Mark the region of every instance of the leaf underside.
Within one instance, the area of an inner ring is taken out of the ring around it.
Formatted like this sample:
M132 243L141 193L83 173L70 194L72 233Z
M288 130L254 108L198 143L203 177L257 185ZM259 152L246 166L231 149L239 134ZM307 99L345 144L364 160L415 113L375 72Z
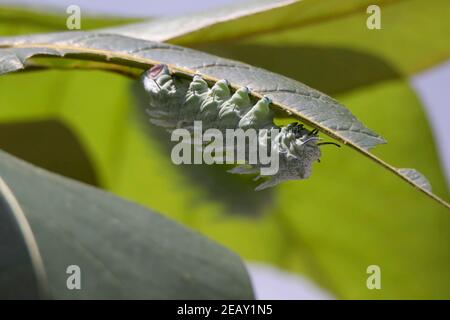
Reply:
M23 211L34 237L41 256L46 276L42 278L49 295L43 298L68 299L252 299L253 295L247 271L239 257L223 247L159 214L100 190L37 168L0 151L0 173ZM29 288L36 282L32 272L34 267L27 255L27 251L20 238L27 233L11 230L0 235L3 244L10 244L0 247L0 270L12 277L0 277L0 296L7 294L9 298L29 298L42 297L37 289L33 292L23 292L23 288ZM81 290L68 290L66 283L69 276L66 272L67 267L74 264L81 268ZM10 214L4 210L3 191L0 184L0 222L6 222L4 227L14 227Z
M284 8L297 3L297 0L246 0L244 5L239 3L228 5L204 12L196 12L191 14L173 17L164 17L148 21L129 24L115 27L111 27L97 31L104 33L110 33L123 35L146 40L159 41L165 41L196 32L221 23L225 23L262 13L270 12L279 8Z
M199 72L207 81L214 82L226 78L234 89L245 86L250 88L254 97L268 96L272 99L274 110L298 119L304 123L316 128L333 138L355 149L400 177L449 209L449 204L432 193L425 178L415 170L413 176L407 171L393 167L369 152L372 147L386 142L381 136L364 126L349 110L332 98L299 82L257 67L185 48L168 44L137 39L119 35L90 32L72 32L42 35L7 38L0 38L0 74L26 69L26 60L36 56L51 56L104 61L111 63L145 69L155 64L166 63L173 73L189 77Z

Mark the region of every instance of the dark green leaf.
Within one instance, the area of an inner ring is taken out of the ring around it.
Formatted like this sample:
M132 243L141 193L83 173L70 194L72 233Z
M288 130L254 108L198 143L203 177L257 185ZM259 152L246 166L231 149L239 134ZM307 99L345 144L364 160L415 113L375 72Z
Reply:
M89 186L63 178L27 164L0 151L0 172L23 210L36 239L46 272L51 296L55 298L117 298L251 299L253 295L247 272L240 259L233 253L197 234L180 226L158 214ZM81 269L81 290L68 290L66 286L67 277L66 270L69 265L78 265ZM16 255L5 256L5 242L1 242L2 261L15 265L25 249L15 250ZM28 277L15 278L17 287L29 287ZM12 231L10 240L1 238L9 244L20 236ZM4 281L0 281L0 292L5 290ZM1 210L2 222L8 212Z
M227 25L226 29L230 30L229 23L234 23L238 20L260 14L271 13L275 10L289 6L297 2L297 0L248 0L230 5L203 12L180 16L159 18L149 21L136 23L123 26L114 27L102 30L100 32L119 34L136 38L155 41L165 41L182 36L188 36L199 31L204 31L209 27L223 24ZM267 19L261 19L257 25L257 27L263 24L267 26ZM239 30L248 33L252 31L252 27L245 30Z
M9 188L0 176L0 253L1 257L0 262L0 299L31 299L48 298L47 293L47 283L41 257L32 232L25 216L17 201Z

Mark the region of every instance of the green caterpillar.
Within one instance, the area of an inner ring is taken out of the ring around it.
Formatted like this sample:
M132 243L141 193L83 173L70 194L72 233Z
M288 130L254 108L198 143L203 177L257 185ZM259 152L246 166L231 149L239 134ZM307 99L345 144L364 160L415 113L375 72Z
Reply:
M142 83L150 101L147 111L151 123L166 128L169 132L179 128L188 129L192 134L195 121L201 121L203 132L212 128L217 129L224 133L228 129L241 129L246 130L253 129L260 133L264 131L268 134L258 136L258 148L265 147L276 154L279 162L278 171L270 175L267 180L258 186L255 190L260 190L274 186L285 180L300 180L308 178L311 174L312 163L320 160L321 152L319 146L325 144L337 144L329 142L319 142L318 129L308 130L302 124L292 123L286 126L280 127L274 124L274 113L269 107L271 100L266 96L253 104L250 95L250 89L246 87L241 88L232 93L227 79L218 81L210 88L205 80L199 75L195 75L191 81L180 77L173 77L166 65L161 64L153 67L142 75ZM249 164L251 153L247 147L244 162L228 172L239 174L260 174L267 165L259 162Z

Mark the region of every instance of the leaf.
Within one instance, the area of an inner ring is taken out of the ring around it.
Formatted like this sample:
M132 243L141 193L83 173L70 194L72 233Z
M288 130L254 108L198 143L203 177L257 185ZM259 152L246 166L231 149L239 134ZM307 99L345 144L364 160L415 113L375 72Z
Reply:
M349 0L345 1L337 0L300 0L279 7L249 15L245 15L236 19L211 24L206 27L174 37L169 37L159 40L181 45L190 46L203 43L213 43L221 41L227 41L231 42L266 34L278 33L295 28L302 28L321 24L357 14L361 13L366 15L366 10L369 5L391 5L404 0ZM149 40L154 40L146 38L144 32L135 36ZM121 30L120 26L116 29Z
M177 17L166 17L132 24L97 30L97 32L119 34L145 40L167 42L188 46L193 46L198 44L222 41L237 40L262 34L280 31L296 27L304 27L338 19L360 13L366 13L366 8L370 5L381 5L386 4L386 0L352 0L344 2L340 0L292 0L262 1L246 0L236 4L228 5L204 12L185 15ZM388 4L394 4L403 0L390 0Z
M0 177L0 250L2 258L0 261L0 274L8 276L0 276L0 297L3 299L32 299L47 298L47 290L45 273L41 257L34 238L24 214L11 191ZM27 285L18 285L20 282Z
M208 30L210 26L224 25L228 29L230 22L234 23L238 20L267 12L277 11L277 9L292 5L298 0L249 0L214 9L209 11L174 17L166 17L153 20L99 30L97 32L112 34L113 33L145 40L158 41L164 41L182 36L189 35L200 30L204 31ZM259 21L258 28L263 23L267 25L265 17ZM202 32L203 36L209 32ZM246 32L251 31L247 28Z
M400 174L401 174L405 176L410 180L414 182L414 184L420 186L420 188L422 188L431 192L431 186L429 182L424 175L423 175L416 170L414 169L412 169L402 168L398 170Z
M450 57L450 44L443 40L450 31L450 23L447 18L447 13L450 9L450 2L443 0L433 0L425 2L421 0L361 1L336 1L332 4L326 0L313 1L307 0L298 3L296 8L286 12L278 20L279 24L266 32L264 28L260 31L235 36L230 38L225 37L217 37L213 40L217 42L224 40L239 40L240 44L249 43L262 45L267 44L278 46L286 46L307 45L317 47L334 47L351 49L370 54L384 60L402 75L410 75L444 61ZM368 16L366 10L369 4L378 4L381 9L382 30L370 30L365 27ZM192 39L187 35L186 42L173 40L177 44L193 46L209 43L204 40L207 36L199 32L198 36ZM328 8L328 14L286 25L283 21L290 21L299 15L308 15L321 10L325 12ZM250 25L252 21L243 21L241 25L236 25L237 30L244 30ZM214 30L208 30L213 34Z
M148 67L160 63L168 64L172 72L182 75L191 77L196 73L201 73L205 79L214 82L220 79L228 79L234 89L244 86L251 88L254 96L259 98L265 95L272 99L275 109L287 115L295 117L356 150L402 178L436 201L450 209L449 204L434 194L418 185L406 175L400 174L397 169L367 151L378 144L386 142L380 136L362 125L346 108L330 97L299 82L256 67L210 55L184 48L161 43L141 40L115 35L88 33L62 33L59 34L0 39L0 47L5 48L0 50L0 73L4 73L25 68L25 61L34 56L58 56L75 57L85 59L89 58L134 67Z
M59 31L67 31L66 21L68 16L65 7L57 8L54 7L47 10L33 6L32 10L22 7L8 6L2 5L0 8L0 35L15 34L13 35L36 33L43 33ZM138 19L122 18L110 16L106 17L93 17L83 11L82 24L82 29L87 30L99 28L103 28L140 21Z
M51 297L58 299L66 298L99 299L139 298L154 299L251 299L253 295L247 272L237 256L203 237L174 223L158 214L94 188L61 177L31 166L0 151L0 173L11 189L24 213L36 240L46 272ZM16 243L19 235L11 216L11 210L7 208L0 212L0 219L13 227L11 231L2 235L3 244L12 243L23 245L23 241ZM81 290L68 290L66 286L67 277L66 270L69 265L78 265L81 269ZM14 255L6 255L11 248L0 246L3 262L17 268L26 255L26 248L15 248ZM24 277L14 278L17 291L10 294L15 297L20 297L20 288L28 288L30 276L24 273ZM0 293L4 296L8 283L1 280ZM2 196L2 208L6 208ZM3 185L2 194L6 191ZM19 210L17 204L14 210ZM24 233L25 238L30 236Z

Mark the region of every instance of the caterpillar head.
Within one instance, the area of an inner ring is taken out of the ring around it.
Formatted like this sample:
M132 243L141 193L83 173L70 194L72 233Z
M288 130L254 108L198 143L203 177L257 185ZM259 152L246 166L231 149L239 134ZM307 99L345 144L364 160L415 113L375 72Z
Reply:
M256 188L256 190L262 190L276 185L284 181L291 180L302 180L308 178L311 174L312 164L320 159L321 153L318 142L317 130L310 131L304 128L302 124L293 123L287 126L282 127L280 132L272 141L272 152L277 152L279 156L279 168L277 172Z
M163 91L170 91L171 87L173 86L173 82L168 66L163 64L159 64L154 66L142 74L142 81L145 88L147 92L156 93Z

